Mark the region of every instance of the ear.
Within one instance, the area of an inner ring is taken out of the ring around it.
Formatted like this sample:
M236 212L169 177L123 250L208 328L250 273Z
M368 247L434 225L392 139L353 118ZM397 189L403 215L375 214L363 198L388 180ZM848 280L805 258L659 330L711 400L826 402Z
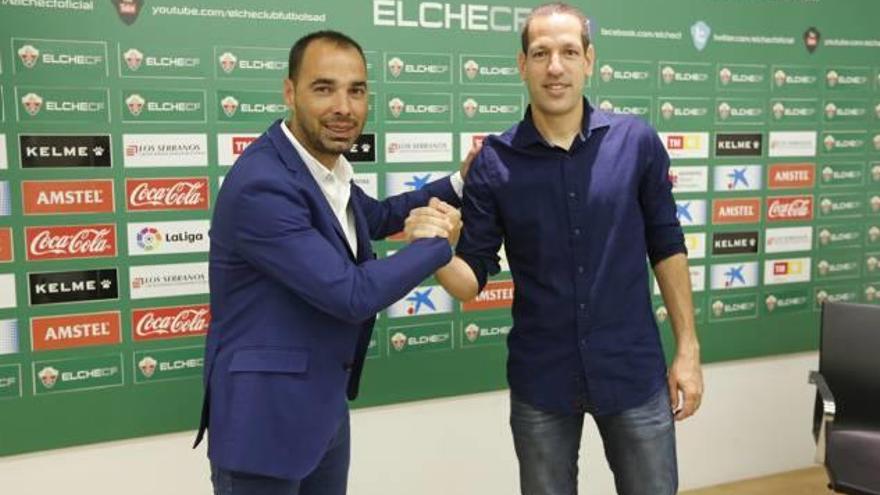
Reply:
M517 63L521 79L521 80L525 81L526 77L525 73L526 55L521 51L519 51L517 57Z
M592 42L588 47L585 53L586 64L585 65L585 75L588 77L592 76L594 64L596 58L594 46Z
M292 111L293 111L295 103L295 85L293 81L289 78L285 78L283 82L283 95L284 101L287 107Z

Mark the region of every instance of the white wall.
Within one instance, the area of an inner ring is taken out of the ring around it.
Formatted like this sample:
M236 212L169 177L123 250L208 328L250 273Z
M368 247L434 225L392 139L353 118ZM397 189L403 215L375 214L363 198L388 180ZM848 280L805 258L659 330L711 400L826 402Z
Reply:
M518 488L516 463L507 422L508 402L506 391L354 411L352 416L353 444L350 492L354 495L453 495L515 494ZM817 354L803 354L708 365L704 369L707 392L698 415L678 425L681 489L689 489L810 466L814 449L810 429L814 389L807 384L807 371L817 367ZM0 491L5 495L43 495L52 493L100 495L166 495L211 493L203 447L195 451L188 449L194 435L183 433L46 452L0 459ZM588 421L581 452L581 491L593 495L615 494L596 430Z

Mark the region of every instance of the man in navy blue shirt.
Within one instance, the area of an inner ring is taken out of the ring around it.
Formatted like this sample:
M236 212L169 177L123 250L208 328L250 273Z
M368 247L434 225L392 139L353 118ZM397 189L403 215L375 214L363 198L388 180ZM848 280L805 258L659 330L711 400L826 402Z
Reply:
M592 107L582 95L585 79L591 74L595 57L582 12L566 4L550 4L535 8L524 25L518 65L531 99L523 120L499 136L487 138L465 181L462 215L465 225L453 261L436 273L440 283L459 300L473 299L499 267L497 252L503 240L514 280L513 328L509 336L508 378L511 390L511 421L523 495L569 495L577 492L577 463L584 413L591 413L597 422L619 495L663 495L677 492L674 420L689 417L699 406L703 388L685 245L668 178L669 157L655 131L639 118L607 114ZM668 373L651 306L647 264L651 265L667 306L676 339L676 354ZM412 211L410 222L415 225L441 213L428 207Z

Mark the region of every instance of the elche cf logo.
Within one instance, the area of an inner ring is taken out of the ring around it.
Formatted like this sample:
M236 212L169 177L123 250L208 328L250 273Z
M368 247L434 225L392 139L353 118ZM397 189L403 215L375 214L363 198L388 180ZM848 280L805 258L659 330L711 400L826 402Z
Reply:
M392 346L395 350L399 352L403 350L406 346L407 340L407 336L401 332L396 332L391 338L391 342Z
M472 118L477 114L478 108L478 102L472 98L467 98L463 103L463 108L464 112L467 117Z
M26 112L31 116L35 116L39 113L42 108L43 104L43 98L39 95L35 93L28 93L21 98L21 102Z
M395 78L399 77L403 71L404 63L399 57L394 57L388 61L388 67L391 74Z
M138 116L141 114L144 107L146 103L145 99L138 94L131 94L125 101L128 109L130 113L134 116Z
M475 79L479 72L480 65L474 60L470 59L465 62L463 67L466 77L471 80Z
M225 115L230 118L234 116L239 106L239 101L232 96L227 96L221 100L221 106Z
M612 66L605 64L600 69L600 77L603 82L610 82L613 78L614 70Z
M30 69L34 68L38 60L40 53L38 49L31 45L27 44L19 48L17 53L22 63L26 68Z
M56 383L59 374L58 370L52 367L45 367L37 374L40 380L44 387L50 389L54 387Z
M475 323L469 323L465 328L464 332L466 337L469 342L473 343L479 338L480 334L480 327Z
M403 111L405 103L402 99L396 97L388 102L389 109L395 118L400 117Z
M143 53L133 47L124 53L123 57L129 69L133 71L137 71L140 67L142 63L144 57Z
M153 376L156 370L158 362L151 356L146 356L138 362L138 367L143 375L147 378L149 378Z
M238 59L233 53L229 52L225 52L219 56L219 62L222 70L228 74L232 73L236 67Z

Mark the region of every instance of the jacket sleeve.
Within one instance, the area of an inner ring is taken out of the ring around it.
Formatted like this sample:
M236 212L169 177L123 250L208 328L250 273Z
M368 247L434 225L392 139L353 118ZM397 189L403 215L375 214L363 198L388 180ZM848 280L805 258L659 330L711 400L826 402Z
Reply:
M243 187L235 202L234 214L234 239L236 251L249 263L265 275L277 281L320 310L344 320L355 323L363 321L405 296L407 292L451 259L451 250L446 239L420 239L401 249L393 256L356 265L348 258L334 248L311 224L310 211L301 193L272 180L263 180L250 183Z
M404 222L411 209L427 205L430 197L436 197L456 207L461 206L461 199L456 195L448 176L425 185L419 190L404 193L389 197L381 201L376 200L365 193L356 185L352 184L352 196L357 199L364 212L369 227L371 240L379 240L401 231L404 226Z

